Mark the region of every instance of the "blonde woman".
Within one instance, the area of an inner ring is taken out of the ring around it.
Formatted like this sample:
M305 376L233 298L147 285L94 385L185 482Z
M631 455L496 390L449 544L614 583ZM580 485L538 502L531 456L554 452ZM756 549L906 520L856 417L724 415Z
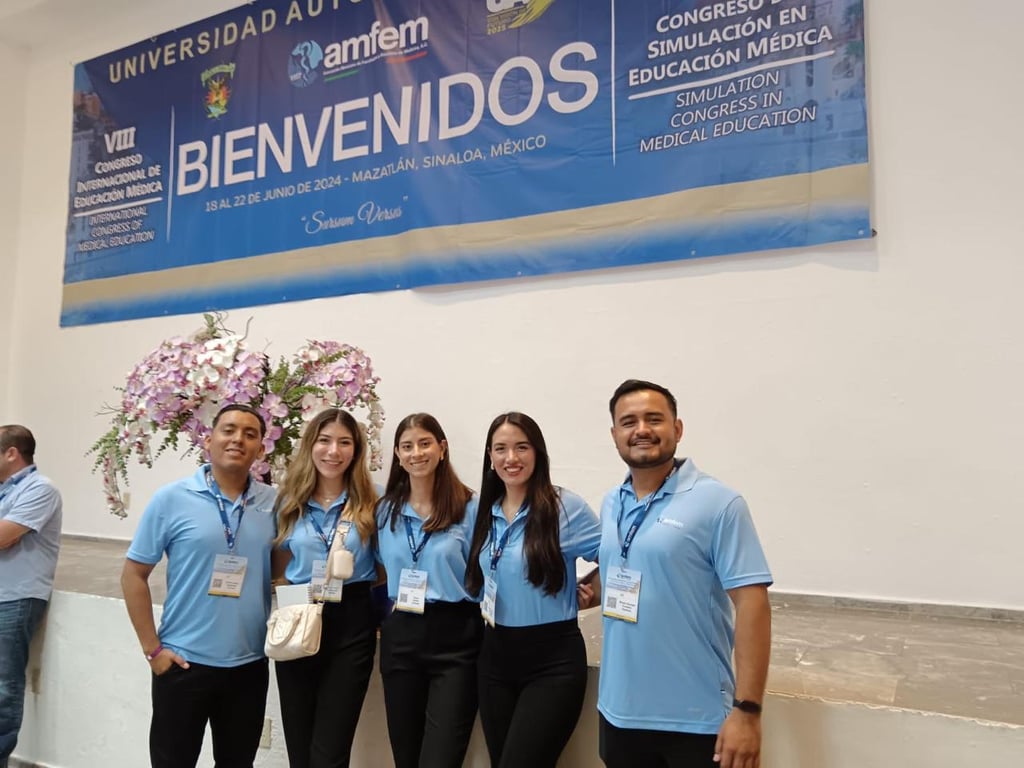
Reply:
M320 651L314 656L275 664L283 724L290 768L346 768L349 764L351 747L373 665L376 641L376 623L370 588L376 577L373 545L377 494L369 474L366 438L351 414L333 407L317 415L307 426L278 496L276 510L278 533L272 558L276 583L311 584L312 591L325 597ZM335 536L345 537L339 545L353 554L353 574L340 585L324 579L328 552Z

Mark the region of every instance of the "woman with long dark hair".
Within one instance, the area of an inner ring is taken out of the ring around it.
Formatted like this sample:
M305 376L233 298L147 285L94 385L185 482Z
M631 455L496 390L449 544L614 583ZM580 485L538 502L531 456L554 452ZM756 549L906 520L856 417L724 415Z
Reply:
M381 670L390 743L396 768L460 768L465 756L477 710L476 665L483 630L478 606L465 588L466 566L476 507L471 490L460 481L451 465L447 439L438 421L431 415L418 412L403 419L396 428L393 460L384 496L377 509L379 559L387 571L388 593L396 607L381 626Z
M586 648L577 621L576 557L596 560L601 534L599 519L580 496L551 484L549 459L543 434L534 420L523 413L511 412L496 417L488 430L484 453L479 509L472 540L466 583L470 594L483 596L482 611L487 622L479 664L479 710L492 766L496 768L553 768L579 720L587 682Z
M317 415L306 427L275 504L278 529L272 560L277 583L309 584L313 594L324 599L320 651L314 656L275 663L284 732L290 768L345 768L349 765L352 743L372 669L376 642L376 623L370 589L377 576L373 546L377 493L369 474L367 440L355 419L345 410L330 408ZM344 537L334 545L352 554L353 574L339 585L325 578L328 554L336 536Z

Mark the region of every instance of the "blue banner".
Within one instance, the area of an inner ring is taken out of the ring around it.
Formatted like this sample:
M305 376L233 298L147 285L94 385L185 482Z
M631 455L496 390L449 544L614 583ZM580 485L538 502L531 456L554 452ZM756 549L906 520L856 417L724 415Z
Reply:
M271 0L253 3L76 66L73 135L62 326L399 288L589 269L796 246L870 236L863 0L365 0Z

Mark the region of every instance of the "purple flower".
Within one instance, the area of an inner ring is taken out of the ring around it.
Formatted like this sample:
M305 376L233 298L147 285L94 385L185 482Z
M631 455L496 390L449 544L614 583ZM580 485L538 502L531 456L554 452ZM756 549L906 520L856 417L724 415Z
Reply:
M248 350L244 339L225 330L219 317L206 315L206 328L189 338L173 337L161 343L128 372L111 428L91 449L98 454L94 469L101 470L105 499L112 514L126 516L118 482L127 479L127 465L132 458L149 467L155 455L153 440L161 451L173 439L187 453L205 455L203 446L215 414L228 403L243 403L256 407L268 424L264 440L265 460L253 467L253 473L260 476L272 471L275 483L281 480L307 421L325 407L338 405L353 410L365 408L371 467L379 470L383 453L380 442L384 413L374 387L380 380L374 376L370 360L360 348L330 340L311 340L301 347L282 369L275 368L263 353Z

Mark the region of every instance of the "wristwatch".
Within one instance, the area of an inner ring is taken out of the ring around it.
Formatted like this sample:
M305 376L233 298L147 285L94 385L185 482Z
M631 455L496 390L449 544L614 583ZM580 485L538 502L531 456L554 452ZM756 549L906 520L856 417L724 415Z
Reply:
M733 699L733 707L743 712L754 715L760 715L762 712L762 705L756 702L748 700L743 700Z

